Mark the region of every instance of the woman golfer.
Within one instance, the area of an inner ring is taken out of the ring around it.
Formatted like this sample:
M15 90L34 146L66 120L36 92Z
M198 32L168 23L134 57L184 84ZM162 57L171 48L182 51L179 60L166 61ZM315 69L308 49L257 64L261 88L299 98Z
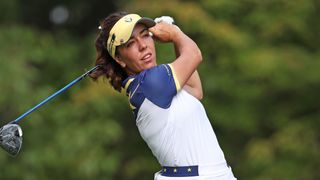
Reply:
M196 69L202 60L202 55L195 42L186 35L175 25L164 22L156 23L151 19L132 14L119 12L110 15L101 22L101 31L96 40L96 48L97 52L96 65L101 65L100 69L90 76L94 79L103 76L110 80L110 84L119 92L124 89L129 99L129 103L134 113L136 124L141 135L162 167L162 170L155 174L155 180L183 179L190 180L228 180L235 179L231 170L227 163L203 106L199 100L202 98L202 89L200 79ZM156 60L155 41L174 43L176 58L171 63L158 65Z

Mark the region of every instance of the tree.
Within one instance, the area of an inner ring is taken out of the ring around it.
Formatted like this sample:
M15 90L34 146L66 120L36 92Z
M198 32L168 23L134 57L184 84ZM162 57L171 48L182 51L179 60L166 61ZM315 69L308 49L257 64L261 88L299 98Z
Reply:
M93 65L95 56L94 41L99 20L116 9L134 12L153 18L164 15L169 15L174 17L178 26L198 44L205 59L199 69L204 89L204 104L221 146L236 176L240 179L320 179L317 169L320 164L319 141L319 101L320 79L318 73L319 65L319 34L320 28L318 20L320 4L314 0L296 1L260 1L252 0L230 1L190 0L150 1L142 0L120 1L116 4L109 2L60 1L45 3L35 0L26 2L18 1L0 2L0 9L3 14L0 18L0 90L1 124L11 121L19 115L80 75ZM0 151L0 179L152 179L153 174L161 168L147 146L140 137L125 96L114 91L105 80L100 79L97 83L85 79L41 108L24 118L20 124L24 132L24 140L21 154L14 158L8 156L4 151ZM70 14L67 22L59 25L50 23L49 18L50 10L59 5L65 6ZM157 43L158 54L162 54L159 63L166 63L174 59L174 53L171 45Z

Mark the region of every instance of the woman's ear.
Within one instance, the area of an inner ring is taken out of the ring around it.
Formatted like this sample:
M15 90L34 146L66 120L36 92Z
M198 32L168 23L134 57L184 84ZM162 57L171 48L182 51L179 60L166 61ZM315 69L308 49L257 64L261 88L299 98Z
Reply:
M127 67L126 66L126 63L122 61L120 56L118 55L115 56L115 61L123 68Z

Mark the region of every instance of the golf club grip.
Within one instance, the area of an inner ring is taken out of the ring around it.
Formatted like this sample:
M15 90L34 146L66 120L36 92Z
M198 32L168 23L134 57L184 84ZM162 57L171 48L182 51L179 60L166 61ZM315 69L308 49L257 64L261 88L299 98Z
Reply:
M23 114L14 120L7 124L14 124L16 123L29 114L49 101L69 88L75 84L80 81L84 78L89 74L96 70L99 66L100 65L97 65L79 77L74 80L70 83L65 86L53 94L48 97L44 100L32 108L27 111Z

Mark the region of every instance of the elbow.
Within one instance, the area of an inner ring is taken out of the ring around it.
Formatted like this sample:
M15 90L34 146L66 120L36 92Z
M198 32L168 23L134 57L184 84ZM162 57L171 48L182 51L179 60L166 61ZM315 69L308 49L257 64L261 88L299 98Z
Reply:
M198 46L194 43L192 47L184 52L186 52L186 54L185 54L187 59L191 60L197 64L197 65L201 63L203 58L202 55L202 53Z
M199 64L202 62L203 58L202 57L202 53L200 49L197 49L197 52L195 54L195 60L196 58Z
M199 100L202 100L203 98L203 94L202 91L200 96L199 94Z
M196 85L193 87L187 84L182 88L185 90L194 97L199 100L202 100L203 96L203 94L202 87L198 85Z
M193 96L200 101L201 100L203 99L203 96L202 92L192 92L189 94L193 94L191 95Z
M198 100L202 100L203 98L203 92L201 91L202 92L198 92L196 96L196 97Z

